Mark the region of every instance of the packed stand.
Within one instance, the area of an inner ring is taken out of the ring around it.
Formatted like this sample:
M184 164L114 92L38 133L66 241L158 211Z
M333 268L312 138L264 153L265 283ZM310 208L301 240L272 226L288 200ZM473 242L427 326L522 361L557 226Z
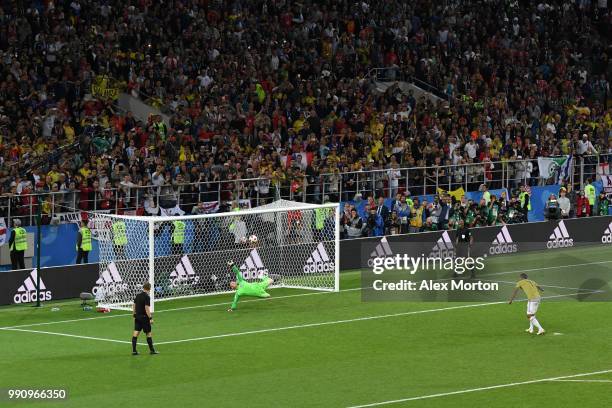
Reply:
M186 212L205 212L202 203L249 199L254 206L279 196L318 202L325 198L347 201L382 191L387 198L425 184L435 176L446 186L477 190L482 182L495 189L502 172L513 174L516 190L524 179L532 185L538 184L537 156L612 154L612 111L607 105L612 64L608 62L611 13L598 2L544 3L496 1L466 2L385 2L307 1L299 3L280 0L167 2L139 1L74 1L18 3L3 2L0 11L0 130L2 134L2 213L26 217L40 206L44 217L77 209L118 211L137 208L146 215L179 205ZM169 124L156 115L142 121L118 109L113 101L85 97L100 77L118 82L127 91L170 116ZM424 98L418 99L395 84L380 94L368 74L376 67L395 67L388 71L398 79L420 79L436 87L447 98L435 104ZM447 227L425 210L424 224ZM400 172L399 168L427 166L433 170ZM376 176L363 178L367 170L379 170ZM508 164L519 158L533 161ZM423 192L435 193L435 185Z

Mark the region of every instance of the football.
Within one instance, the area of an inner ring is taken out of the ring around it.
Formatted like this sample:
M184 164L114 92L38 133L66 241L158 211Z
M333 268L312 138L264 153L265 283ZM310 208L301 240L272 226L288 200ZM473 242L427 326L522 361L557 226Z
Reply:
M249 236L249 241L252 245L253 244L258 242L258 237L256 235L253 235Z

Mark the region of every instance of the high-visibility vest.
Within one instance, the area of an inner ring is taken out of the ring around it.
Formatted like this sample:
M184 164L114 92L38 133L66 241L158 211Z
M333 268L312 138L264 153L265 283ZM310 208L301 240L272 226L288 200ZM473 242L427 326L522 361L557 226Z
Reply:
M126 245L128 241L127 242L126 226L124 222L123 221L119 221L115 223L114 223L112 227L113 229L113 236L114 244L118 246L122 246Z
M178 221L173 221L174 229L172 236L172 242L175 244L183 244L184 242L185 234L185 230L186 224L182 221L180 221L176 220Z
M233 220L228 227L230 231L234 231L234 230L236 227L236 220ZM232 212L236 212L240 211L240 206L236 207L231 210Z
M525 197L530 195L526 192L521 192L519 195L520 202L521 206L521 208L524 208L524 204L526 199L527 198ZM531 211L531 201L530 199L527 207L528 211Z
M18 227L14 229L15 235L15 237L11 250L19 251L23 251L27 250L28 246L27 241L27 233L25 229L21 227Z
M91 232L88 227L81 227L80 231L81 237L81 250L86 252L92 250Z
M410 198L406 198L406 204L412 209L414 205L413 200Z
M595 204L596 194L596 190L594 186L590 184L587 184L584 188L585 194L589 202L589 205L592 206Z
M489 191L485 191L483 194L483 198L485 199L485 203L488 205L491 199L491 195Z
M318 230L322 230L324 227L325 221L327 214L327 209L320 208L316 208L315 211L315 228Z

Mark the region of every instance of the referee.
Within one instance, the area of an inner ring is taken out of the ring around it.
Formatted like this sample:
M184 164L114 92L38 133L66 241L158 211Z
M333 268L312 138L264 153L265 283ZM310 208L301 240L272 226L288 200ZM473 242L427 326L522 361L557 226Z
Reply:
M473 237L471 232L469 228L465 226L464 220L460 219L458 223L458 228L456 232L456 239L457 257L461 257L466 258L470 256L470 250L473 243ZM471 278L474 278L474 269L470 267L471 273ZM452 277L458 277L456 271Z
M135 297L132 308L134 319L134 329L132 339L132 355L138 355L138 352L136 348L138 337L141 331L144 331L147 337L147 342L150 350L150 354L158 354L153 345L153 342L151 330L151 325L153 322L153 318L150 309L150 300L149 293L152 286L148 282L143 285L143 291Z

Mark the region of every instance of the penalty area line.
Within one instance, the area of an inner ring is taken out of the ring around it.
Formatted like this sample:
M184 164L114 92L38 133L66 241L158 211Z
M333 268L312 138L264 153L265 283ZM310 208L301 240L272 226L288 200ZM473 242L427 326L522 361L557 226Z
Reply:
M132 316L131 312L112 315L64 320L17 325L4 327L0 327L0 330L4 329L41 326L64 323L121 317ZM494 276L521 272L525 272L579 266L612 263L612 261L598 261L583 263L571 264L549 267L516 270L490 274L479 275L479 279ZM310 292L298 294L279 296L274 296L264 299L243 300L241 303L252 302L271 301L277 299L282 299L306 296L319 295L338 293L339 292ZM212 307L227 305L232 302L222 302L218 303L191 306L157 310L156 309L155 314L167 312ZM340 289L339 293L361 290L367 290L372 288L360 287L358 288ZM584 294L582 293L577 293L573 295ZM347 272L351 274L356 272Z
M461 309L490 306L492 305L507 304L506 300L497 302L481 303L463 305L432 309L428 309L395 313L391 314L368 316L332 321L309 323L305 324L271 328L215 335L185 339L157 342L158 345L182 343L240 336L255 334L274 332L305 328L326 326L340 324L383 319L397 317L437 312ZM544 297L543 298L554 298L578 295L578 293L567 294ZM527 299L522 299L517 302L523 302Z
M397 317L461 309L480 307L503 304L508 303L505 301L500 301L496 302L470 304L441 308L420 310L381 315L367 316L355 318L332 321L309 323L305 324L238 332L176 340L156 342L157 345L173 344L207 340L263 333L275 332L296 329L325 326L348 323L383 319ZM76 338L119 343L131 343L127 341L110 339L87 336L83 336L63 333L26 329L15 327L3 327L0 331L17 331L44 334ZM578 293L550 296L542 298L553 298L577 295ZM523 299L516 302L523 302L527 299Z
M407 398L377 402L360 405L349 406L348 408L366 408L400 403L435 398L471 393L498 389L538 383L562 381L569 381L568 379L602 374L611 373L612 369L562 376L547 378L526 381L502 384L484 387L460 390L456 391L425 395Z

